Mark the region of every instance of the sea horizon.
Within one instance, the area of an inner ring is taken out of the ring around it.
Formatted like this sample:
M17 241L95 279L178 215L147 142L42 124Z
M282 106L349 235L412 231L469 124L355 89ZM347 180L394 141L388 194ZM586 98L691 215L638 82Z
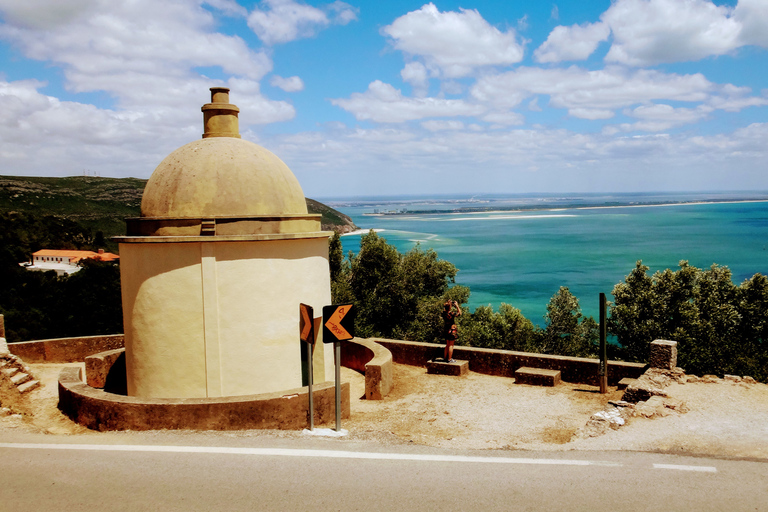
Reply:
M581 194L492 194L337 198L326 203L351 217L361 231L341 237L344 251L358 252L360 235L372 228L402 253L417 245L435 250L440 258L452 262L459 270L455 283L469 286L471 293L467 306L472 310L481 305L490 305L497 312L502 302L518 308L534 323L541 325L549 298L562 286L567 286L579 300L583 314L597 318L599 292L606 293L610 301L613 286L622 281L640 259L650 268L649 274L667 268L676 269L679 261L684 260L702 269L717 264L730 267L736 285L757 273L768 273L768 193L760 191L728 192ZM385 208L393 212L375 214ZM472 211L461 210L469 205Z

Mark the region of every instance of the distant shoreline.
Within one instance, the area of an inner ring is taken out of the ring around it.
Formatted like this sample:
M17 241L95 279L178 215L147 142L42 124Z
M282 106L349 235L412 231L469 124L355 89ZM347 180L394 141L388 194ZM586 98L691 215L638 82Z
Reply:
M486 208L480 207L434 210L411 210L392 212L368 213L362 213L361 216L372 217L407 216L412 215L462 215L508 213L519 213L537 211L555 211L601 209L635 208L663 207L697 205L715 204L768 203L768 199L744 199L742 200L703 200L657 203L597 205L566 205L555 207L545 207L539 206L498 208L490 207ZM366 232L368 230L358 230Z

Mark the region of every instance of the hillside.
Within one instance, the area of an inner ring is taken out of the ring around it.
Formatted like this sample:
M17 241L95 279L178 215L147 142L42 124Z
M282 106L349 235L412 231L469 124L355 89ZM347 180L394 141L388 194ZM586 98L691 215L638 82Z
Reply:
M0 176L0 212L17 212L38 215L50 215L75 221L95 232L101 231L106 239L125 234L124 217L139 217L141 198L147 180L132 178L70 177L61 178ZM306 199L309 213L318 213L322 215L322 226L324 230L336 230L348 232L357 228L348 216L312 199Z

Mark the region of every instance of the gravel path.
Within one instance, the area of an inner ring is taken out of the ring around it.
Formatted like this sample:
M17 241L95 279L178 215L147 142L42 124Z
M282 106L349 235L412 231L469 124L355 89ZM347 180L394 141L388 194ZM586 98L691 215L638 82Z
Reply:
M341 425L350 432L341 442L372 442L384 445L416 444L455 449L566 450L631 450L768 460L768 385L730 382L674 384L664 390L671 396L686 403L690 411L684 414L672 412L666 417L655 418L633 417L623 426L596 437L584 438L578 434L593 414L602 410L610 400L619 400L624 392L613 390L602 396L595 387L565 383L549 388L514 384L513 379L471 373L464 377L429 375L424 368L401 365L394 365L395 386L391 394L382 401L364 401L364 377L350 369L342 368L342 380L351 382L352 416ZM75 424L57 410L57 377L62 367L71 365L33 365L29 368L44 386L29 392L23 416L13 415L0 418L0 431L11 429L60 435L80 434L97 436L102 435ZM250 430L226 435L292 438L302 436L302 432Z

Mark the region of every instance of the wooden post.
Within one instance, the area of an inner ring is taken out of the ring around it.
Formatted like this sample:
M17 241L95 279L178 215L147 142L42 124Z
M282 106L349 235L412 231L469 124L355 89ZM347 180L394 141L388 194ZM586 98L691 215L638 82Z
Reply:
M600 293L599 298L599 316L600 320L599 325L599 344L599 355L600 359L599 374L599 379L600 393L604 394L607 393L607 352L606 339L607 335L606 316L606 297L604 293Z

